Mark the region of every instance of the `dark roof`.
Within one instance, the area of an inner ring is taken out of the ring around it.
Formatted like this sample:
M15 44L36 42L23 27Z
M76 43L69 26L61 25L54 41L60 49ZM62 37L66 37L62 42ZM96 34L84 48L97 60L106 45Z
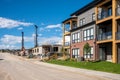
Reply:
M88 4L82 8L81 8L75 12L71 14L71 16L76 15L78 15L90 9L91 8L92 8L97 4L103 0L94 0Z
M67 19L61 22L63 23L71 19L76 19L78 17L71 17Z

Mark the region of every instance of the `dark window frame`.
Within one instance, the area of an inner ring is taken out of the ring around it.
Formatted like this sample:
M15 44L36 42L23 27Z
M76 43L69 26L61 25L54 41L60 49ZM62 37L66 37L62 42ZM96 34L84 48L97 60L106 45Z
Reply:
M92 13L92 21L95 21L96 19L95 13Z
M83 33L83 41L92 40L94 39L94 28L90 28L85 30L84 30ZM93 29L93 36L91 30ZM87 30L88 32L89 30L89 36L88 34ZM85 35L84 33L86 31ZM86 37L85 36L86 33Z
M80 42L80 32L77 32L72 34L72 43L77 43ZM77 36L77 38L76 37ZM78 35L79 34L79 35ZM79 37L78 37L79 36Z
M92 52L85 54L84 52L84 58L86 59L90 59L93 58L94 52L94 48L95 47L91 46L91 49L93 49L93 53L90 53ZM85 57L86 55L86 58ZM88 58L88 56L89 56L89 57Z
M79 48L75 48L73 49L72 50L72 58L78 58L80 55L80 49ZM75 51L77 51L77 56L75 52ZM74 54L73 55L73 53L74 53Z
M85 18L83 18L79 20L79 25L82 26L86 24L86 22Z

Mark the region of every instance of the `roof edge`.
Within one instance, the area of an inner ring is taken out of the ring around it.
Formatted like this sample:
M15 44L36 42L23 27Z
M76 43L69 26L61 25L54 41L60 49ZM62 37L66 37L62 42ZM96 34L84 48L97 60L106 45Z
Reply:
M76 11L69 16L78 15L84 12L93 7L101 1L102 0L95 0L89 3L85 6Z

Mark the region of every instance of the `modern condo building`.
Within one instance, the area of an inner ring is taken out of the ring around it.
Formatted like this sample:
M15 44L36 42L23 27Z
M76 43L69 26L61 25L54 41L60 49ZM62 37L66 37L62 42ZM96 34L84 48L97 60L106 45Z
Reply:
M70 51L71 58L75 58L82 57L85 59L99 60L103 60L108 61L115 63L120 63L120 0L95 0L90 3L72 14L70 18L63 21L63 46ZM89 44L91 48L91 52L86 54L83 49L86 43L90 43Z
M97 32L96 35L97 33L96 37L97 35L97 40L96 44L98 45L98 49L97 53L99 54L99 59L101 60L105 60L110 61L114 63L120 63L120 0L101 0L101 2L99 2L96 6L95 13L97 17L96 20L96 26L97 24L96 28Z

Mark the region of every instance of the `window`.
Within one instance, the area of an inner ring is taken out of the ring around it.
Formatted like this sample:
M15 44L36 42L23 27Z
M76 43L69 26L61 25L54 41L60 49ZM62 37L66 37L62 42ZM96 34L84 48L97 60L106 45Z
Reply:
M81 19L80 20L80 26L81 26L85 25L86 21L85 23L85 18Z
M92 16L92 21L95 21L96 20L95 13L93 13Z
M108 16L111 16L112 14L112 7L108 8Z
M39 49L37 49L37 52L39 52Z
M85 42L87 40L87 36L86 33L87 35L87 30L84 30L83 34L84 32L84 37L83 38Z
M92 40L94 37L94 33L93 28L89 28L91 29L87 29L83 31L83 39L84 41L88 40Z
M72 49L72 58L78 58L79 56L79 48L74 48L76 49Z
M78 31L77 33L73 33L72 36L72 43L75 43L80 42L80 33Z
M85 53L84 51L84 58L87 59L93 58L93 52L94 54L93 49L93 47L91 47L91 52L89 53Z
M75 22L73 22L73 29L77 28L77 23Z
M91 35L90 33L90 39L93 39L94 37L94 33L93 28L89 29L92 31L90 31Z
M85 23L85 18L83 18L83 26Z
M34 50L31 51L34 53Z
M58 47L53 47L53 51L56 52L58 51Z
M81 18L80 20L80 26L84 25L83 24L83 20Z

